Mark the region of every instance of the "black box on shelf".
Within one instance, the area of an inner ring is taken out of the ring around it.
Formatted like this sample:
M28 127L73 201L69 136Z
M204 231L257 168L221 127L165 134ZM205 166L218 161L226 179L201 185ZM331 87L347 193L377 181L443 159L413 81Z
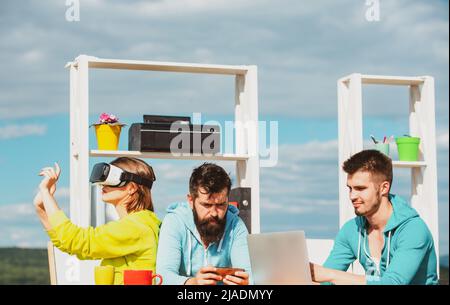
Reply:
M190 124L190 117L160 116L148 116L147 114L144 118L145 123L132 123L129 129L129 133L128 150L134 151L151 152L193 153L214 154L220 152L220 127L217 125L204 125Z
M229 204L236 206L239 210L239 215L245 224L250 234L251 232L251 187L237 187L230 190L229 199Z
M182 116L172 116L152 115L144 115L143 118L144 119L143 123L167 123L171 124L177 122L184 122L188 124L191 124L190 117Z

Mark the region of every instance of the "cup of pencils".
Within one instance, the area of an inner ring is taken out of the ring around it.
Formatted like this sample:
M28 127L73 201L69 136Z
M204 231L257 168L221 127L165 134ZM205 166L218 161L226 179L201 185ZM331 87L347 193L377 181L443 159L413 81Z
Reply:
M391 155L390 154L390 142L395 138L392 136L389 138L388 139L385 135L382 142L378 141L374 136L371 136L375 146L375 149L381 152L387 156Z

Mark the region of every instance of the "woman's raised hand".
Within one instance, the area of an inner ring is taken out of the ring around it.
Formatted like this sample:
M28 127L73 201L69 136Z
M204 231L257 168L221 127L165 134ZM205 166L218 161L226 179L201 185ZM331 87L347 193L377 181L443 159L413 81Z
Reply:
M39 174L39 176L43 176L44 177L39 185L39 190L42 191L48 191L52 195L55 193L56 189L56 183L60 175L61 170L58 163L55 162L55 168L51 167L47 167L43 168Z

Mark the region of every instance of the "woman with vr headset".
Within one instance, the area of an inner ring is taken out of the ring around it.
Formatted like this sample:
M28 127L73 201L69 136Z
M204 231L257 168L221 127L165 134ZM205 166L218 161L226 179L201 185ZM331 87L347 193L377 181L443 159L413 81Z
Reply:
M72 223L58 205L54 197L56 189L56 184L60 174L60 166L55 162L55 168L51 167L43 168L39 175L44 177L39 185L39 191L34 199L35 208L40 220L54 245L64 252L75 255L80 259L102 259L101 265L115 266L115 273L114 284L123 284L123 270L151 270L155 272L156 257L159 231L161 222L153 211L153 205L151 193L151 187L155 177L153 170L147 163L139 159L126 157L120 157L109 163L99 163L94 166L90 181L102 185L102 200L114 206L120 219L97 227L82 228Z

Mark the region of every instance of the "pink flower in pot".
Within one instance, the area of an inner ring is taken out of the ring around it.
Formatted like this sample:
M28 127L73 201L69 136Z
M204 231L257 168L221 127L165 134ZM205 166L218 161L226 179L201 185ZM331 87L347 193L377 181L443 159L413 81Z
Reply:
M119 118L112 114L104 113L103 112L100 116L99 121L100 124L109 124L118 123L119 119Z
M116 115L106 113L102 113L99 118L99 122L92 125L93 127L94 125L97 138L98 148L100 150L117 150L118 148L119 139L122 127L127 125L119 123L119 119Z

